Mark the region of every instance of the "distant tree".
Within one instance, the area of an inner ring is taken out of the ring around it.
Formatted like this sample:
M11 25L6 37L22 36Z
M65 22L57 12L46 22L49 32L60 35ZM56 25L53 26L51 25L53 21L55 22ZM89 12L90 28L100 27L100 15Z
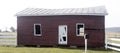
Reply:
M16 31L14 27L10 27L11 32L15 32Z

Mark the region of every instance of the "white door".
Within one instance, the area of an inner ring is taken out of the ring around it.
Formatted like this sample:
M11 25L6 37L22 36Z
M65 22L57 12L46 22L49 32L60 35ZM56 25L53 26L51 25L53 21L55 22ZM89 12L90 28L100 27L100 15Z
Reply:
M67 44L67 25L59 25L59 29L58 30L59 34L58 38L59 40L59 44Z

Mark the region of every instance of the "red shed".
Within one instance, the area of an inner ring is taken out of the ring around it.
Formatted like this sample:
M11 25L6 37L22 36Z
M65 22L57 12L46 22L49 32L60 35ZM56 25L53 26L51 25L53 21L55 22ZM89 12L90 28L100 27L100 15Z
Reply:
M97 7L81 8L77 8L55 9L51 9L35 8L28 8L24 10L19 12L16 14L17 18L17 35L17 41L18 46L21 45L32 45L49 46L56 46L60 45L73 46L84 46L84 34L88 34L89 35L88 44L89 47L103 47L105 43L104 44L105 38L105 15L107 15L107 14L106 10L104 6L99 6Z

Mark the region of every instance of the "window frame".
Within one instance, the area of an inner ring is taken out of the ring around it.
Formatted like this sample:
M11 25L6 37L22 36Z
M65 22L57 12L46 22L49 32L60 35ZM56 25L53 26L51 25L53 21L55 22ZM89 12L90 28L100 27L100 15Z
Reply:
M34 36L41 36L42 34L42 31L41 24L34 24ZM41 34L36 34L36 31L35 26L38 25L40 26L40 32Z
M85 36L83 35L78 34L78 30L77 26L79 25L83 25L84 33L85 35L85 24L83 23L76 23L76 36Z

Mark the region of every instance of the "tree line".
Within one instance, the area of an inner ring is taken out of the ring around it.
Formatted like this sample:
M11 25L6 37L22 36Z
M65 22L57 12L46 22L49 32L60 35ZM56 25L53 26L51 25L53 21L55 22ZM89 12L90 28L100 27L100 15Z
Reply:
M16 29L12 26L9 28L7 28L3 31L0 29L0 32L15 32L18 30Z

